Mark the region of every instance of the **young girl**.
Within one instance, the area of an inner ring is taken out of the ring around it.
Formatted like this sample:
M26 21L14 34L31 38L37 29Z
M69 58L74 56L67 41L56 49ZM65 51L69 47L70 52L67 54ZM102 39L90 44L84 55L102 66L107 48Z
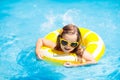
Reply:
M81 48L82 39L80 31L77 26L76 26L72 24L67 24L69 25L64 26L61 31L57 38L57 42L55 43L52 42L52 41L42 38L44 39L38 39L36 46L36 53L38 57L38 58L42 59L42 55L45 53L41 53L41 49L39 49L43 46L44 46L60 51L62 51L66 54L70 54L72 52L76 53L76 54L78 57L78 61L80 61L80 63L75 64L68 62L64 63L64 66L69 67L76 66L80 66L88 64L95 64L96 62L92 55L86 51L82 46ZM83 63L82 63L82 59L83 59L87 62Z

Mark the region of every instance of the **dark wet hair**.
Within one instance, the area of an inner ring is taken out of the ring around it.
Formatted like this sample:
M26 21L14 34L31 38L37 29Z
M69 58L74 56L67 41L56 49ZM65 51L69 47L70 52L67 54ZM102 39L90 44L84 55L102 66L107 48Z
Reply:
M79 51L82 50L80 48L82 47L80 47L82 42L82 38L81 33L79 29L76 25L70 24L67 25L65 25L62 29L62 30L58 36L57 39L57 43L56 41L57 44L55 48L53 49L57 50L62 51L60 44L60 38L64 37L63 36L63 35L68 34L77 34L77 42L79 42L79 46L78 46L71 52L76 53L77 56L82 57L83 52Z

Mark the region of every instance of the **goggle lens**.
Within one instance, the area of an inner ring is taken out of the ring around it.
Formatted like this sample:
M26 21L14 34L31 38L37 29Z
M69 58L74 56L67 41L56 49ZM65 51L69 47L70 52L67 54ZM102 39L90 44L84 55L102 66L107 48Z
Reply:
M64 46L69 44L68 43L67 41L61 40L61 44Z
M72 48L73 47L77 47L79 45L76 43L71 43Z

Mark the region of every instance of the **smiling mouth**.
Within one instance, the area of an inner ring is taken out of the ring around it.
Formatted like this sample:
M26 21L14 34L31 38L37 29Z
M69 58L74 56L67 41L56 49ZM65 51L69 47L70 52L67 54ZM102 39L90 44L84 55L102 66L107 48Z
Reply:
M68 48L63 48L66 50L71 50Z

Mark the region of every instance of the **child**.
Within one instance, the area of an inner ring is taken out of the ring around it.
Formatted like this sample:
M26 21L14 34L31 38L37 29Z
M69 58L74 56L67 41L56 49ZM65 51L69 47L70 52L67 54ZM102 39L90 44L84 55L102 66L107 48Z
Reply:
M52 42L52 41L42 38L44 39L38 39L36 46L36 53L38 57L38 58L42 59L42 54L45 54L40 52L42 51L39 49L43 46L44 46L60 51L62 51L66 54L68 54L72 52L76 53L76 54L78 57L78 61L80 61L80 63L74 64L70 62L68 62L64 63L64 66L69 67L76 66L80 66L88 64L95 64L96 62L92 55L88 52L82 47L81 48L82 39L80 31L77 26L76 26L72 24L67 24L69 25L64 26L60 32L60 33L57 38L57 42L55 43ZM86 61L83 65L82 60L83 59Z

